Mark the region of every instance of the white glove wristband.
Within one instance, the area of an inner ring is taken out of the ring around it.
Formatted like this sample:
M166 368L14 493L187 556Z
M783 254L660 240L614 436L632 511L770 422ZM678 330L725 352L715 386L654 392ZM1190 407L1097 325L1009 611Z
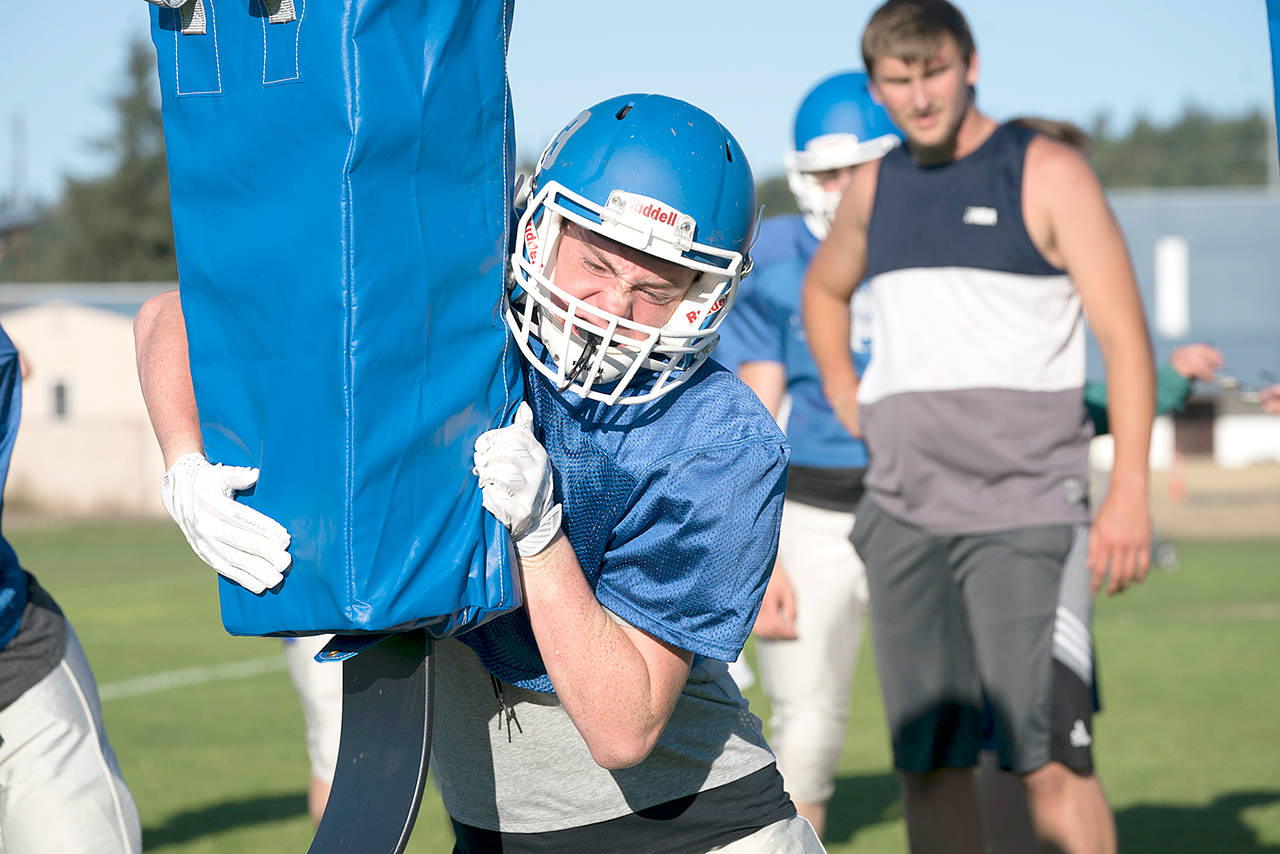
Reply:
M210 464L201 454L191 453L180 457L162 477L161 496L165 508L182 530L193 551L220 574L254 593L260 593L281 583L291 560L287 550L291 539L286 530L271 518L234 500L235 492L253 487L258 477L258 469Z
M514 538L517 549L520 555L525 556L536 554L546 548L561 530L562 512L561 505L557 503L553 505L541 515L538 525L535 529L528 531L521 536Z

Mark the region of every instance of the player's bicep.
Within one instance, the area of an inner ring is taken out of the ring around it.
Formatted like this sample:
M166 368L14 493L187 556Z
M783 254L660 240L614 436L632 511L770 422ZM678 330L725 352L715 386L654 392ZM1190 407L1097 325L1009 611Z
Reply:
M615 616L619 626L645 662L650 687L649 696L655 708L665 710L664 718L669 714L686 682L691 668L693 653L659 638Z
M833 230L816 251L806 274L804 286L807 299L816 294L842 302L848 302L865 272L866 233L851 229L836 231L833 225Z
M1099 233L1093 253L1085 252L1076 263L1066 267L1080 295L1082 305L1094 334L1104 346L1108 340L1117 336L1131 334L1144 334L1145 326L1144 312L1128 253L1117 227L1110 234Z

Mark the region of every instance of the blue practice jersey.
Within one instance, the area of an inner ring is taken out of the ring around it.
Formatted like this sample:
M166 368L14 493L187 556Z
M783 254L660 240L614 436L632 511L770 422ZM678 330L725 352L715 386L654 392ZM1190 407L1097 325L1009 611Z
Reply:
M716 360L733 370L746 361L780 362L784 365L791 406L786 432L791 444L793 464L817 468L866 468L868 459L865 443L852 437L835 416L823 394L818 370L809 349L800 313L802 283L806 269L819 243L798 215L784 215L765 220L753 252L754 266L750 276L744 281L732 311L721 325ZM856 371L861 375L870 358L869 324L861 299L855 299L852 348Z
M709 361L682 387L649 403L611 406L557 391L549 380L530 368L525 370L527 399L533 411L536 437L545 445L555 470L556 497L563 504L564 526L587 580L602 605L632 625L664 641L703 657L731 661L738 655L753 625L775 558L789 450L785 438L749 389L724 369ZM462 636L489 671L507 683L546 693L553 690L524 609L499 617Z
M2 493L20 420L21 406L21 374L17 350L5 332L0 327L0 491ZM19 565L16 554L0 533L0 648L4 647L17 632L28 597L28 577Z

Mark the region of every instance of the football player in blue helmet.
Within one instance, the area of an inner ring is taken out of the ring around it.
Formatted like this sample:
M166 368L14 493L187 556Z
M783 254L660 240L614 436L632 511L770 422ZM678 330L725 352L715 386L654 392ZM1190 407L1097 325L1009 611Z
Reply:
M879 158L902 142L901 136L883 108L870 95L867 75L859 70L833 75L818 83L803 99L797 111L794 126L795 149L784 156L789 186L809 228L820 241L826 236L853 166Z
M750 168L734 137L710 115L678 99L638 94L610 99L585 110L556 136L541 157L519 228L503 314L525 359L526 400L512 425L482 433L473 455L487 508L509 528L519 554L525 606L437 647L436 771L461 851L622 851L821 852L817 835L791 804L761 729L726 670L747 638L774 561L788 454L786 441L757 399L708 355L746 268L756 212Z
M504 307L505 318L527 360L560 387L606 403L637 403L651 400L679 386L697 371L714 347L720 322L732 304L739 279L749 270L747 251L756 214L753 179L746 157L730 133L704 113L683 101L656 95L630 95L611 99L583 112L551 141L541 156L531 187L531 199L519 222L512 280ZM614 293L601 294L609 279L581 273L595 272L592 264L566 262L610 245L656 278ZM654 130L655 115L677 132L660 134ZM654 169L654 161L672 166Z
M793 448L777 561L755 628L761 682L772 703L771 740L785 784L798 809L821 835L845 731L852 681L869 603L865 571L848 538L868 459L866 447L837 421L824 397L799 317L801 286L806 267L827 230L854 166L880 157L901 142L883 109L873 101L862 72L844 72L822 80L802 100L795 119L795 150L784 155L790 185L802 212L765 220L754 252L755 270L739 298L736 310L722 327L722 344L716 359L735 369L775 416L789 400L786 431ZM865 299L857 300L852 348L860 369L870 357ZM737 662L732 671L743 684L751 677L745 662Z

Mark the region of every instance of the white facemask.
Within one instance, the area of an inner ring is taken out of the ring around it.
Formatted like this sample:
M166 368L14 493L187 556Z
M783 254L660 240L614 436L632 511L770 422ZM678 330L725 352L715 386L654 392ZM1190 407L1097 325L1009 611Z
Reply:
M732 302L744 265L743 255L692 242L694 220L653 199L615 191L603 208L553 182L541 189L522 216L503 313L520 349L534 367L561 387L587 398L610 403L637 403L651 400L682 384L701 366L716 345L719 324ZM699 274L666 324L659 328L618 317L575 298L554 284L554 260L564 219L629 247L695 270ZM529 348L530 338L540 341L550 359L550 366ZM581 210L600 216L599 221L587 217Z

